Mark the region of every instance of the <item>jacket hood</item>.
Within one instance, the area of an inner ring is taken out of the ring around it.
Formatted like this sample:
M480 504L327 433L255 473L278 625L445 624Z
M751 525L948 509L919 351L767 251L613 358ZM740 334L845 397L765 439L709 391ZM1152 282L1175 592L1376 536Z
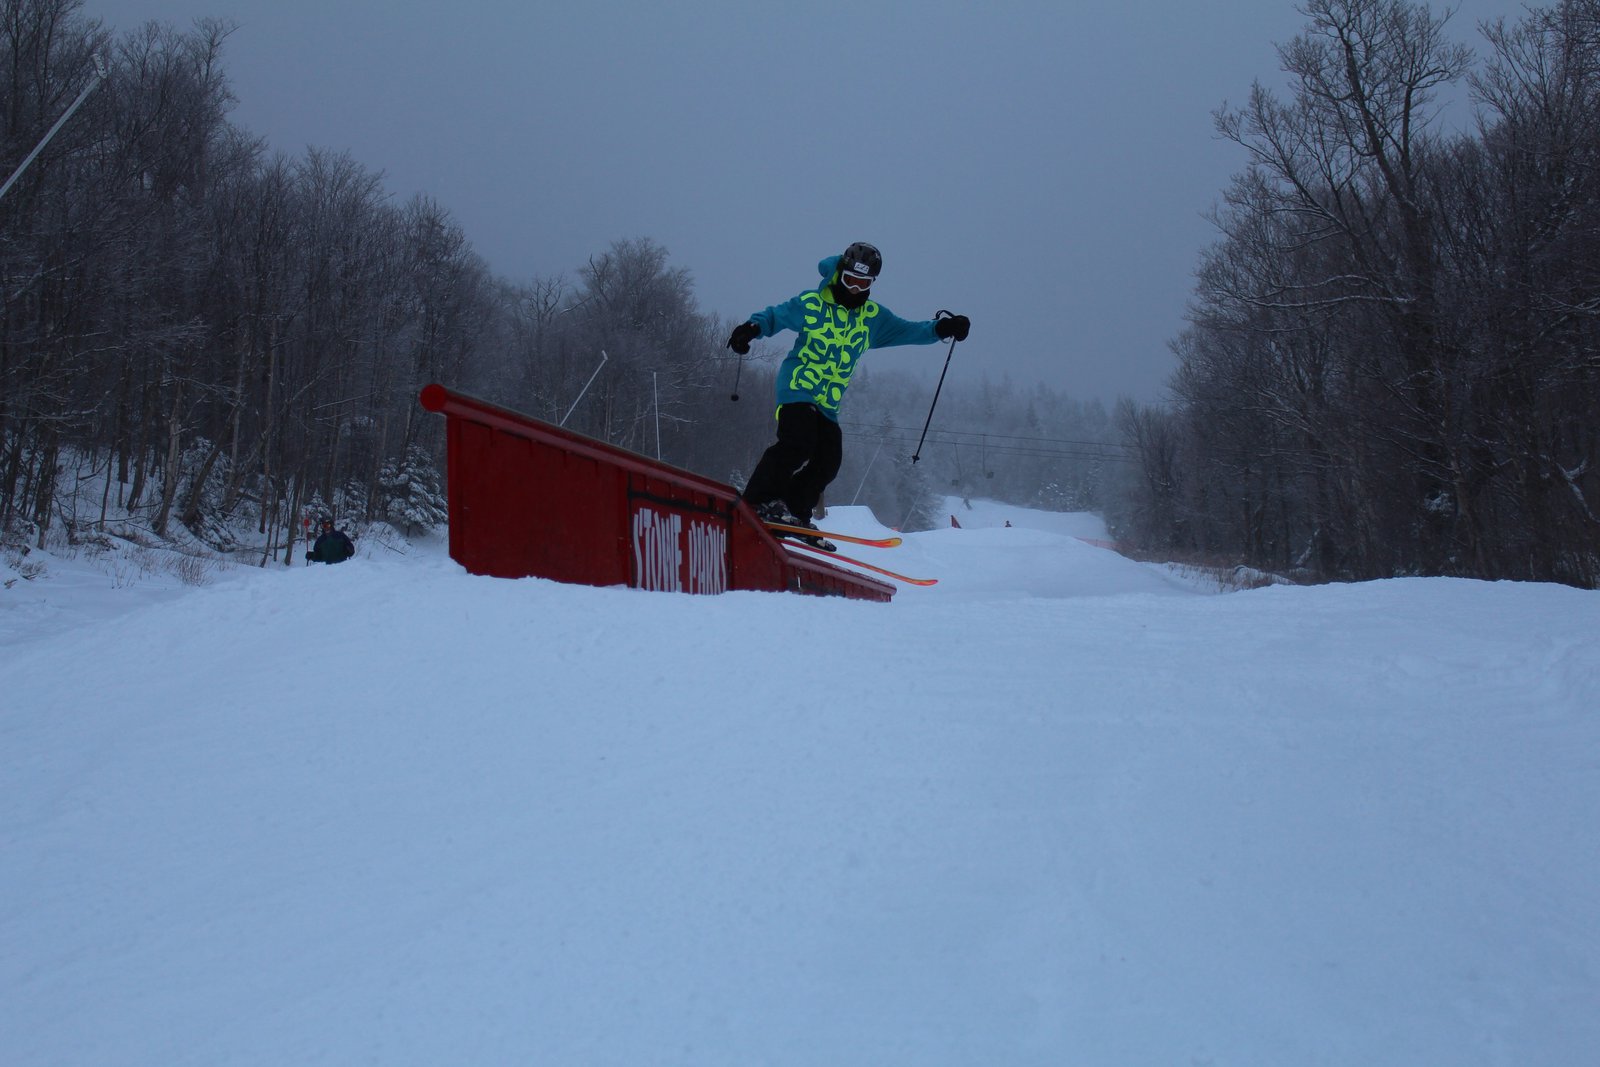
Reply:
M837 271L841 256L837 254L825 258L818 263L818 271L824 282L832 281Z

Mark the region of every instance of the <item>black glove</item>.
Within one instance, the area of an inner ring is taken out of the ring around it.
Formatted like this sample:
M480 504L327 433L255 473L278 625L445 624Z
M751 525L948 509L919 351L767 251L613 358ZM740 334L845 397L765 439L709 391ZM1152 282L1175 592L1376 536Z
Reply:
M936 336L941 340L946 340L952 337L957 341L966 341L970 328L970 319L960 314L936 319L935 326Z
M740 355L749 354L751 341L761 336L761 328L753 322L747 321L734 328L727 342L727 346Z

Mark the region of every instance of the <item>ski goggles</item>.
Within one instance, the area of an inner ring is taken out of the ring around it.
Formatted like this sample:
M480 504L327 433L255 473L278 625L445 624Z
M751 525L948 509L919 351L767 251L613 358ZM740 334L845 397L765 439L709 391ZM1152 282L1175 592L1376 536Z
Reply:
M847 272L841 272L840 279L843 285L852 292L865 292L869 290L874 280L871 276Z

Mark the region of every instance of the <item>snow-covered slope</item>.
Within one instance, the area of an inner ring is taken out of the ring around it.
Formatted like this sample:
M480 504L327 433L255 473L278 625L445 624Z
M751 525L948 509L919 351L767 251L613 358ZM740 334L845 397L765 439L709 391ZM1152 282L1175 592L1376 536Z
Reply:
M1600 1047L1600 642L1600 595L1561 587L1423 579L1213 595L1080 539L1104 537L1095 520L955 502L961 527L911 535L902 549L851 551L943 580L884 605L753 592L706 598L470 577L433 545L407 556L379 550L341 567L224 571L206 588L70 589L71 566L0 592L0 1056L5 1064L1143 1064L1580 1065ZM840 507L827 520L835 528L875 529L869 514Z

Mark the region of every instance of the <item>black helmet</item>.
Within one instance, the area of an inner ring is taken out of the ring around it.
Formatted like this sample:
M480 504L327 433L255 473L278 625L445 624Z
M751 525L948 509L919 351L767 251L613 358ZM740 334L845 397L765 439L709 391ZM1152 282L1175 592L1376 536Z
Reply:
M841 257L840 272L861 275L876 279L881 271L882 257L878 249L869 243L855 242L848 246Z

